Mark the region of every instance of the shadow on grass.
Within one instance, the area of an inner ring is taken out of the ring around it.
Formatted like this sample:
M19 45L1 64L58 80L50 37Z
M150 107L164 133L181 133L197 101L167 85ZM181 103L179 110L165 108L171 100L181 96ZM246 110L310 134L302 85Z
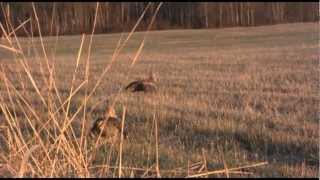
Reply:
M182 123L179 125L179 129L176 128L176 124L172 123L169 121L164 128L167 130L166 136L169 136L170 131L174 136L178 136L185 149L193 151L197 150L206 149L218 148L219 145L226 146L231 146L229 147L223 147L227 149L231 149L238 143L242 149L244 149L253 154L257 154L261 158L270 162L276 161L280 161L285 162L289 164L296 165L300 165L304 162L310 166L319 166L319 163L316 159L319 149L317 144L310 143L308 142L304 144L300 142L274 142L271 138L266 135L259 134L250 132L241 131L233 132L229 130L217 130L201 129Z

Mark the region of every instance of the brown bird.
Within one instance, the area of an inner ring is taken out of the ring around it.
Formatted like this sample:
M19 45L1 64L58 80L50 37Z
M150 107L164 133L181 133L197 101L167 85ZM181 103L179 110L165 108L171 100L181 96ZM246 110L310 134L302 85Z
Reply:
M151 72L149 77L146 79L139 80L131 82L130 84L125 87L126 92L127 91L134 92L152 92L152 93L157 91L157 87L155 83L157 82L157 78L155 76L153 72Z
M121 133L121 119L118 118L113 107L109 106L104 116L97 119L94 123L90 133L91 137L98 136L100 136L106 139L107 141L112 142L119 140ZM127 136L126 132L123 132L124 138L127 138Z

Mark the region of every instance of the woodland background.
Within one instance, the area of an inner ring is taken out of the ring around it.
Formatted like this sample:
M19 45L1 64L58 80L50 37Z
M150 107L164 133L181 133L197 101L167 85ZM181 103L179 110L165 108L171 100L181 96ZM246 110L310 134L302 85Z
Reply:
M153 30L172 29L201 28L217 28L239 26L254 26L298 22L313 22L319 20L319 3L315 2L215 2L165 2L160 9L155 22L152 28ZM34 4L39 18L42 35L57 35L88 33L92 31L96 7L96 3L90 2L38 2ZM139 18L148 4L148 2L100 2L95 33L104 33L128 31L132 28ZM16 32L18 36L27 36L31 32L34 36L38 35L37 25L35 19L31 2L1 2L0 21L6 30L17 27L23 22L30 19L27 24ZM151 3L151 4L137 30L145 30L153 15L159 2ZM7 22L11 22L11 28Z

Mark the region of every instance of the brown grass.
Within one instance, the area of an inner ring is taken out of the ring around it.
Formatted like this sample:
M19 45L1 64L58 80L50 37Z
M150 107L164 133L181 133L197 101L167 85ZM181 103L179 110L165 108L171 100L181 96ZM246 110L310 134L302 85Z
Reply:
M246 28L231 28L216 30L184 30L134 32L140 21L129 34L95 35L93 30L89 41L86 35L78 36L40 37L16 38L13 28L0 43L0 128L0 160L2 176L33 177L283 177L314 177L318 175L319 168L319 124L318 109L319 105L318 42L318 26L313 23L292 24ZM102 115L105 108L105 100L114 103L117 113L123 112L122 123L123 127L128 133L128 140L121 139L120 144L97 144L96 140L86 136L88 130L96 117ZM129 82L147 74L151 70L155 71L159 77L159 90L158 94L124 93L120 90ZM30 54L26 53L28 48L32 50Z

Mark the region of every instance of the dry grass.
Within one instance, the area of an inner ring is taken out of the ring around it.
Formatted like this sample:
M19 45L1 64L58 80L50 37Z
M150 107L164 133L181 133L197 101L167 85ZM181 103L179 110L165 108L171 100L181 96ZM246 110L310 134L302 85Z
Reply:
M1 140L0 159L2 176L61 177L161 177L307 177L316 177L319 171L319 111L318 35L319 29L316 23L306 23L244 28L230 28L218 30L188 30L150 31L147 40L144 32L121 34L47 37L43 38L25 38L1 40L0 103ZM104 99L115 103L117 114L125 113L122 119L129 138L118 144L99 144L85 135L96 117L102 115L105 103ZM120 91L128 82L147 75L151 69L159 76L159 93L152 95L125 93Z

